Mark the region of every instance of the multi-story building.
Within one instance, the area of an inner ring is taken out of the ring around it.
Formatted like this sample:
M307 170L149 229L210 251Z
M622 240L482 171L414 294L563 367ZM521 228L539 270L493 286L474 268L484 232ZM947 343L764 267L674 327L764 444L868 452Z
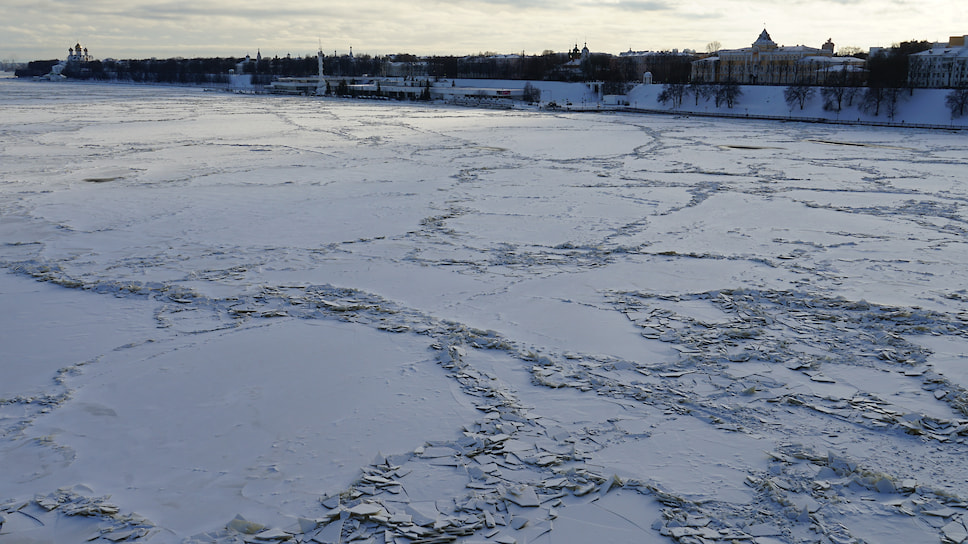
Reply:
M819 49L806 46L779 46L771 38L765 28L751 47L731 50L721 50L714 55L695 61L692 65L692 80L710 83L732 81L743 84L783 85L796 83L823 84L833 75L862 72L864 60L853 57L834 57L834 43L830 39Z
M938 45L927 50L909 56L908 82L912 87L950 88L968 85L968 35L950 37L947 45Z

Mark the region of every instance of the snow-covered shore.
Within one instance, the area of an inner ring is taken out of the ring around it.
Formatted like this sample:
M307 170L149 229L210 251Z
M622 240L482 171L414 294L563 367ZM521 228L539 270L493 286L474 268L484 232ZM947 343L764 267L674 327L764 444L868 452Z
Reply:
M615 113L499 111L432 105L206 93L187 88L0 82L4 114L0 120L0 342L0 540L195 542L592 542L959 542L968 538L963 453L968 434L968 320L965 170L968 144L961 132Z
M717 108L712 100L700 100L698 106L693 96L687 96L679 110L684 113L697 113L723 116L756 117L765 119L822 121L851 124L870 124L900 126L928 126L934 128L968 128L968 117L953 118L944 98L952 91L941 89L917 89L903 92L898 105L897 112L892 119L883 110L876 116L862 111L859 107L862 100L863 88L848 106L846 100L840 112L825 111L819 89L807 99L802 110L797 103L791 108L783 97L786 87L770 86L741 86L742 94L732 109L724 105ZM656 85L647 86L642 85L635 88L629 95L630 105L660 111L669 111L669 105L657 102L661 87Z
M784 98L785 86L740 86L741 94L732 108L724 104L717 106L711 97L700 97L698 102L693 94L686 94L681 104L674 108L670 102L662 103L659 99L664 87L660 84L634 85L627 94L602 97L595 93L590 83L530 82L503 80L455 80L456 85L503 88L520 88L529 83L540 91L542 104L553 102L564 110L587 111L612 111L616 109L654 113L691 114L736 118L753 118L771 120L797 120L843 124L962 129L968 128L968 116L954 119L944 100L951 91L944 89L921 89L905 90L899 100L896 113L892 118L882 111L875 115L860 110L864 88L859 89L852 101L844 100L840 112L824 110L820 89L816 87L801 109L798 103L791 108Z
M536 105L544 109L551 105L564 111L609 112L616 111L681 115L690 115L783 121L801 121L851 125L968 130L968 115L954 118L945 101L951 89L907 89L900 95L894 116L888 115L886 105L876 114L861 110L865 88L859 88L852 98L845 98L839 111L825 111L820 87L814 87L801 108L798 103L791 106L784 98L785 86L744 85L739 87L741 94L732 108L724 103L717 106L713 97L701 97L697 100L694 94L686 93L681 103L675 107L669 102L659 101L664 86L660 84L633 84L625 95L604 95L601 91L602 82L587 83L485 79L447 79L434 82L434 86L450 90L454 88L485 89L521 89L530 84L540 98ZM472 106L479 103L489 106L499 105L530 110L523 102L506 99L482 99L470 96L458 103ZM238 76L226 90L237 92L264 92L265 88L252 86L247 79Z

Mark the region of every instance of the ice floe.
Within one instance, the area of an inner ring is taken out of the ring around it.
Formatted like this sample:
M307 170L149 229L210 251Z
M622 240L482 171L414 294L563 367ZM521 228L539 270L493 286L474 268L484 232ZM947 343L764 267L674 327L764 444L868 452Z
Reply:
M434 106L205 94L182 89L89 85L83 108L48 108L78 100L68 87L45 86L0 123L0 304L0 346L5 374L0 386L0 539L121 542L386 544L607 542L745 543L968 542L968 487L962 453L968 439L968 381L963 367L968 328L964 135L946 132L625 115L487 111Z

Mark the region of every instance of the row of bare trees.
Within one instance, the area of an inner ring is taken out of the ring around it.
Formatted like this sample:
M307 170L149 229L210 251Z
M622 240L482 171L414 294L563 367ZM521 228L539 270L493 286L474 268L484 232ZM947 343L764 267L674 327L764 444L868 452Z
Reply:
M680 109L685 98L691 95L694 99L697 106L701 100L712 100L717 108L724 105L732 109L742 95L742 90L737 82L733 81L720 82L722 83L706 84L701 82L665 84L657 99L662 104L668 104L673 109Z
M832 83L821 87L798 83L784 88L784 99L791 110L798 107L803 110L807 102L814 98L819 92L825 111L840 112L846 108L854 106L855 102L861 111L876 117L884 114L893 122L898 112L899 104L906 97L905 88L877 86L860 87L852 85ZM717 108L723 105L731 109L742 95L741 87L735 82L711 84L694 82L689 84L677 83L665 84L657 98L658 102L675 110L680 109L684 101L691 96L696 106L703 100L712 100ZM968 86L961 86L950 91L944 99L953 119L968 115Z
M893 86L870 85L865 88L845 85L828 85L819 88L825 111L841 112L845 107L851 107L856 99L862 112L878 117L883 113L893 121L897 115L900 103L913 92L909 89ZM816 95L816 87L795 83L784 90L785 101L791 110L798 106L803 111L806 102ZM945 98L945 103L950 111L952 119L962 117L968 110L968 86L961 86L950 91Z

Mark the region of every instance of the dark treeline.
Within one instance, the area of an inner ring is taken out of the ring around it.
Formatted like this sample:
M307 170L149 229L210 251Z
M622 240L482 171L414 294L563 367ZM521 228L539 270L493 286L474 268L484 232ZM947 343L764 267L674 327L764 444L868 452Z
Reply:
M617 88L627 83L641 81L644 73L651 72L655 82L676 83L688 81L693 56L675 53L656 53L639 56L616 56L605 54L591 54L577 60L568 54L547 51L539 55L498 55L490 53L461 57L451 56L418 57L407 54L381 56L359 55L325 56L323 60L324 73L328 75L351 77L382 76L445 78L468 78L573 81L600 81ZM116 80L151 83L225 84L231 74L250 74L255 85L266 84L280 77L308 77L318 74L318 60L314 54L301 57L247 58L191 58L104 60L68 63L61 73L68 78L90 80ZM59 61L34 61L16 72L17 77L34 77L47 75Z
M17 67L15 70L15 77L36 77L43 76L51 72L52 68L60 62L59 60L56 59L52 60L37 60L28 62L26 66Z
M229 75L235 68L240 59L226 58L203 58L189 59L174 58L168 59L97 60L83 63L68 63L62 72L64 76L75 79L116 80L151 83L171 83L192 84L227 83Z
M873 87L900 88L908 87L909 77L909 56L916 53L930 49L932 43L925 41L907 41L894 46L889 49L883 49L879 50L867 59L868 85Z
M500 55L488 52L469 56L440 56L422 57L406 54L380 56L360 55L332 55L323 57L323 68L326 75L352 77L376 77L465 78L567 81L602 81L608 94L621 94L632 83L642 82L644 74L649 73L654 83L680 85L695 83L690 81L691 63L697 59L697 55L674 52L616 55L593 53L579 56L574 52L554 52L549 50L537 55ZM127 60L102 60L68 63L62 72L64 76L77 79L116 80L152 83L226 84L231 74L249 74L256 85L265 85L280 77L309 77L318 74L317 55L272 58L182 58ZM868 58L862 81L857 80L858 73L844 79L839 86L862 86L884 89L908 88L909 55L931 48L927 41L910 41L877 51ZM32 61L15 73L20 77L47 75L59 60Z

